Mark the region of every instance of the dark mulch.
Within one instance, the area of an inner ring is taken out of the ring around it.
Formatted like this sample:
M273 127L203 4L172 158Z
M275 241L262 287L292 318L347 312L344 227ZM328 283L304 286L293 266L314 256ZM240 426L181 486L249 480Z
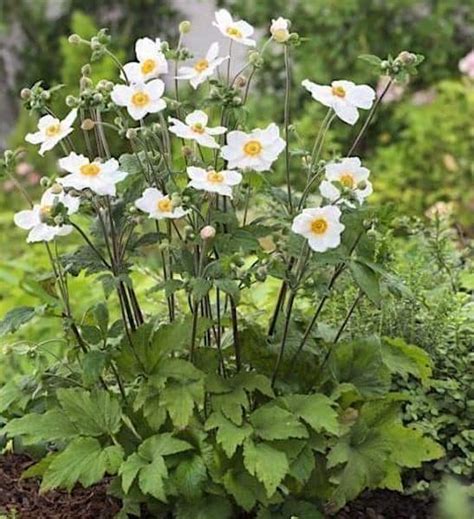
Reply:
M419 499L410 496L406 496L394 491L382 490L367 491L354 501L345 506L335 517L337 519L431 519L434 517L433 512L433 502Z
M112 519L120 509L120 502L106 494L107 481L86 489L78 486L70 493L58 490L39 495L39 482L37 478L21 479L21 473L34 462L28 456L8 454L0 456L0 514L14 510L20 519ZM420 500L391 491L378 490L366 492L357 499L347 505L335 515L333 519L433 519L432 503Z
M21 479L21 473L34 463L28 456L7 454L0 456L0 513L14 510L20 519L112 519L120 509L120 503L106 494L106 482L85 489L79 486L74 489L70 494L64 491L55 490L39 495L39 481L35 478Z

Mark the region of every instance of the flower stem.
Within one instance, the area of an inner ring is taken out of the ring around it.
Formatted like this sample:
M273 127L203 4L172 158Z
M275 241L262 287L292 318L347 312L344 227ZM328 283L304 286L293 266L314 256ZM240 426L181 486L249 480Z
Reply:
M290 98L291 82L290 63L288 46L285 44L284 50L285 72L285 90L284 113L284 120L285 138L286 142L285 151L286 180L287 186L288 208L290 216L293 212L292 195L291 191L290 172L290 161L289 138L290 110Z

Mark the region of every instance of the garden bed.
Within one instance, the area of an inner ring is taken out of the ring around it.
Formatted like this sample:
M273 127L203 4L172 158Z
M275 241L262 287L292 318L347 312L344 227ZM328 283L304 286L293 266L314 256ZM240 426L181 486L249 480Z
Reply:
M98 484L86 489L78 486L70 493L58 490L48 492L44 494L39 494L39 480L35 478L27 479L21 479L21 473L34 462L26 455L16 455L8 454L0 457L0 514L14 511L20 519L40 518L45 519L105 519L112 518L120 509L120 502L106 494L107 481ZM432 517L431 509L432 503L423 501L391 491L378 490L365 493L358 499L346 506L336 515L336 519L428 519Z

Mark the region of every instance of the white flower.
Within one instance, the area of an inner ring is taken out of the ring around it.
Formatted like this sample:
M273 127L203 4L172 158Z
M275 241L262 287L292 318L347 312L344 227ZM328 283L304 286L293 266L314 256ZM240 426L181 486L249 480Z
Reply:
M219 171L213 170L206 170L202 168L191 166L187 168L187 174L191 180L188 185L198 190L203 190L208 192L215 193L232 198L232 186L238 185L242 180L242 175L236 171L228 170L223 170Z
M292 226L292 231L305 237L311 249L317 252L324 252L329 249L339 247L341 235L345 227L340 221L341 212L339 208L335 206L330 205L318 208L306 209L300 214L294 218Z
M474 78L474 50L471 50L466 56L460 60L458 65L460 72L471 78Z
M265 129L254 129L249 133L245 133L241 131L231 131L227 136L227 145L222 147L221 155L228 163L229 168L250 169L257 171L264 171L270 169L271 165L278 157L285 147L286 143L279 135L279 129L276 124L272 123Z
M57 180L63 187L70 187L78 190L89 189L95 193L103 196L107 195L116 196L116 188L115 184L126 178L127 173L119 170L119 162L115 159L110 159L104 162L94 161L91 163L87 157L71 152L68 156L59 160L59 166L70 174Z
M214 238L216 234L216 228L210 225L207 225L201 229L200 234L201 239L205 241L205 240L209 240Z
M56 189L60 186L55 186L45 191L39 204L35 204L31 210L20 211L14 215L14 222L19 227L30 231L27 238L27 242L31 243L43 241L50 241L57 236L63 236L72 232L73 228L71 225L51 225L46 222L49 218L54 207L60 203L66 207L68 215L74 214L79 209L80 199L64 193L61 189Z
M195 89L209 77L212 75L219 65L229 58L229 56L223 57L218 57L219 49L219 44L215 42L211 44L211 45L205 57L197 60L192 67L185 66L180 67L177 79L182 80L189 80L192 87Z
M208 117L206 113L200 110L196 110L188 115L185 119L185 123L177 119L170 117L168 121L174 125L169 127L169 131L181 138L193 140L204 147L215 148L219 148L219 145L214 138L213 135L220 135L226 132L227 128L219 126L211 128L207 127Z
M155 188L147 188L143 193L141 198L135 201L135 206L142 211L149 214L149 217L158 220L168 218L174 219L181 218L189 212L180 207L175 207L172 201L168 195L164 195L161 191Z
M130 116L135 120L140 120L149 113L155 113L161 111L166 107L166 103L162 98L164 91L164 83L159 78L146 83L138 83L131 85L115 85L111 94L112 101L119 106L125 106Z
M40 155L44 155L45 152L50 150L61 140L73 131L72 125L77 117L77 110L73 109L62 121L50 115L48 115L41 117L38 123L38 131L35 133L28 133L25 138L26 141L33 144L41 144L39 152Z
M330 86L318 85L306 79L301 84L311 93L313 98L324 105L333 109L338 117L345 122L351 125L355 124L359 117L358 108L365 109L370 109L375 98L375 92L369 85L356 85L352 82L343 80L333 81Z
M254 32L254 28L248 23L242 20L238 21L233 21L232 17L228 11L224 9L221 9L215 13L215 20L212 24L218 28L223 35L245 45L254 47L256 44L255 40L249 38Z
M141 38L136 41L135 48L136 55L138 62L129 62L123 66L126 76L125 78L122 72L122 79L127 80L131 83L143 83L160 75L168 73L168 64L164 55L161 49L161 42L158 38L154 41L149 38Z
M372 185L368 178L371 172L366 168L361 166L361 160L357 157L343 158L341 162L328 164L325 169L325 175L326 179L320 184L320 192L322 196L332 202L339 203L344 203L350 207L355 207L349 200L341 198L341 190L332 183L336 181L340 183L343 187L351 191L354 196L360 205L373 191Z
M290 36L289 27L290 22L286 19L280 17L275 20L273 19L271 24L270 31L274 40L279 43L284 43L288 40Z

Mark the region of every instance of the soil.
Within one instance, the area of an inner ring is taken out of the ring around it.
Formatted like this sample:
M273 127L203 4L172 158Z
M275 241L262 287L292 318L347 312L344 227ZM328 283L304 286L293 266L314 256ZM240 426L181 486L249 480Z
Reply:
M70 493L58 490L39 495L39 480L35 478L21 479L21 473L34 463L30 458L24 455L7 454L0 457L0 514L13 513L9 517L21 519L112 519L120 509L120 502L106 494L108 480L86 489L78 486ZM432 503L420 500L391 491L379 490L367 492L346 506L334 516L334 519L433 519Z

